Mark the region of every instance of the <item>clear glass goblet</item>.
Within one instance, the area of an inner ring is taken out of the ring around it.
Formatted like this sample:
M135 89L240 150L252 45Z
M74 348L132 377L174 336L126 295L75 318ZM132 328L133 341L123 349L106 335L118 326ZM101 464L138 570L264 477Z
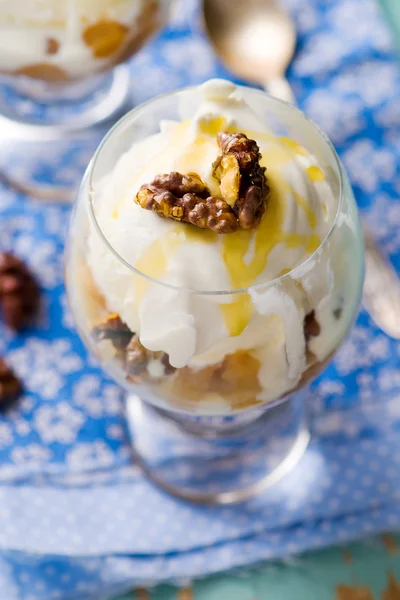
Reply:
M129 98L129 69L124 63L136 53L148 39L166 23L172 0L54 0L3 0L0 4L0 126L2 133L2 146L0 152L0 175L2 179L21 190L44 199L57 200L72 199L76 191L76 183L81 177L90 156L111 124L126 111Z
M294 466L304 453L310 437L307 416L307 384L325 368L345 338L358 312L362 292L364 268L364 245L355 201L345 172L329 140L301 111L262 92L247 88L239 88L241 94L272 134L279 135L291 152L315 156L326 177L327 190L336 201L330 231L299 265L270 281L242 289L193 289L183 288L162 279L163 249L159 247L155 271L142 265L130 264L115 239L107 237L103 209L110 199L103 191L106 179L133 143L145 140L159 131L160 121L180 121L180 108L189 90L179 91L156 98L130 112L108 133L91 162L82 183L72 218L67 253L66 281L70 304L80 335L106 371L127 390L127 415L135 458L148 477L169 492L191 501L225 503L241 501L271 486ZM246 315L245 333L231 330L223 341L231 350L221 352L221 343L212 348L220 358L210 366L172 368L165 353L151 348L145 372L133 369L131 358L141 353L141 331L130 331L115 310L115 303L127 310L140 310L140 302L147 293L153 296L154 325L162 328L176 317L168 307L184 312L190 306L201 316L196 335L206 337L215 311L222 311L226 317ZM293 357L301 349L292 386L280 383L280 371L295 369ZM305 319L300 322L293 307L300 292L306 300L308 310ZM113 181L116 196L119 183L117 176ZM103 266L111 278L103 278ZM133 236L131 244L140 243Z

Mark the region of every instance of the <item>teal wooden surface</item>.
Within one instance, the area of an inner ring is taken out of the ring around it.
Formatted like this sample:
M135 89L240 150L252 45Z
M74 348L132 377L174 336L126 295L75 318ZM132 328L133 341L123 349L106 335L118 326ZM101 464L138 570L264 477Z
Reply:
M400 0L380 0L383 8L393 28L398 49L400 47Z
M147 591L135 591L117 600L351 600L400 600L400 536L385 536L380 539L370 539L346 547L329 549L311 553L284 563L272 563L240 573L225 574L194 583L191 588L181 589L170 586L163 586Z
M153 590L139 590L114 600L357 600L400 600L400 536L388 535L378 539L368 539L346 547L329 549L311 553L283 563L272 563L240 573L222 574L206 580L196 582L189 588L178 588L171 586L160 586ZM398 47L400 47L400 0L380 0L383 8L393 28Z

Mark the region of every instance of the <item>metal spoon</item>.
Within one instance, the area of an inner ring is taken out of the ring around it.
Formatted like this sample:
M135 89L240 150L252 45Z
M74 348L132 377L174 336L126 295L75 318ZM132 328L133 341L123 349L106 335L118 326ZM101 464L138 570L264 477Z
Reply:
M272 95L292 103L296 101L290 85L285 77L285 73L294 53L296 42L296 31L288 13L274 0L203 0L203 18L206 31L217 53L225 64L235 75L262 86ZM373 320L385 333L394 338L400 339L400 279L388 260L380 251L369 233L365 231L366 245L366 276L364 288L364 305Z
M203 8L204 22L211 41L216 51L231 71L239 76L264 87L273 95L282 99L295 103L295 99L290 86L284 75L294 53L296 42L296 34L294 26L287 14L275 1L267 0L203 0Z

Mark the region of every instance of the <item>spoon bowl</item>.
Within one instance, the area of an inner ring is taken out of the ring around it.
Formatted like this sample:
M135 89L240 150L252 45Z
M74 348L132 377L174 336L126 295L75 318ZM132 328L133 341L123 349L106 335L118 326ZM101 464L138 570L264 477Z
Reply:
M275 0L249 0L237 2L230 0L203 0L203 13L205 26L209 37L217 53L228 68L237 75L253 83L258 84L268 89L271 94L290 101L294 100L289 85L284 78L284 74L293 56L296 43L296 34L294 26L288 14Z

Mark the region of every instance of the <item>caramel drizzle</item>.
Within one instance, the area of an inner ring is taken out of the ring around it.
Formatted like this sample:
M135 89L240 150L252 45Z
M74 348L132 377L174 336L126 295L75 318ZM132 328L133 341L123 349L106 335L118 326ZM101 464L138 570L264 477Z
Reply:
M286 195L291 194L304 214L311 229L316 227L316 216L304 197L297 193L283 178L282 168L290 158L297 155L308 156L307 150L289 138L276 138L272 135L265 133L257 135L260 139L273 144L273 148L264 152L260 165L268 167L268 179L271 190L263 219L255 231L241 230L221 237L221 252L230 278L232 289L245 288L251 286L266 267L270 253L278 245L282 243L288 248L302 247L310 254L317 249L321 242L320 238L315 232L308 235L284 232L284 226L287 202ZM161 279L168 267L168 257L176 253L180 245L176 240L176 233L172 237L169 233L163 243L158 239L146 251L136 265L139 270L157 279ZM248 294L244 293L236 298L231 304L222 304L221 308L226 326L231 336L239 336L247 326L252 314L252 303ZM219 119L216 124L210 123L206 132L201 131L193 144L179 159L179 170L184 171L192 171L195 165L206 152L207 136L219 129L222 124ZM196 238L199 243L215 243L218 235L206 230L195 231L195 228L180 223L181 242L190 237ZM191 123L185 121L178 125L173 137L172 146L181 147L183 138L187 133ZM307 170L309 179L321 181L324 176L317 166ZM155 157L155 162L169 164L169 157L173 150L169 147L168 152L162 151ZM139 302L148 286L148 282L140 285L138 276L137 281L139 289ZM141 180L146 169L142 169L136 176ZM248 137L255 137L255 132L245 132ZM173 239L173 246L169 252L168 245ZM251 250L251 260L245 260Z

